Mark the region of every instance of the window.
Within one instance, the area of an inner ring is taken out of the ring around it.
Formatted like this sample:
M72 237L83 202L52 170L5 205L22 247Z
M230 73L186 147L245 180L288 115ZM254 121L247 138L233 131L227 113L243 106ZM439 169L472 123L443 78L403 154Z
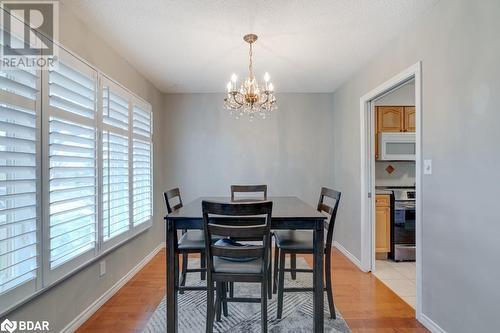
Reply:
M39 265L39 226L40 220L38 199L39 195L38 168L40 161L39 119L40 99L39 89L40 85L39 74L35 70L0 71L0 297L7 302L15 302L20 300L35 291L40 280ZM8 305L0 302L0 313Z
M149 105L139 100L133 95L103 76L101 85L102 93L102 110L103 115L102 128L103 137L102 142L102 158L103 234L103 249L107 248L127 237L140 225L150 225L152 214L152 159L151 155L152 139L152 117Z
M11 70L0 73L0 314L39 291L57 282L74 271L152 225L152 120L151 106L71 54L60 48L58 68L48 71Z

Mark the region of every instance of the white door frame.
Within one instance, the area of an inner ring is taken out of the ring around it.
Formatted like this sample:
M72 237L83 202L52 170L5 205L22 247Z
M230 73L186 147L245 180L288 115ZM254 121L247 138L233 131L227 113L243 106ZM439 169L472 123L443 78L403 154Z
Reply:
M422 192L422 157L421 142L422 132L421 67L421 62L419 61L375 88L360 98L360 121L361 127L360 131L361 141L361 172L360 176L361 184L361 264L364 271L371 271L375 269L375 213L375 183L374 178L375 170L374 141L373 137L374 125L374 116L369 113L373 111L371 101L409 80L415 79L416 136L416 318L420 320L422 312Z

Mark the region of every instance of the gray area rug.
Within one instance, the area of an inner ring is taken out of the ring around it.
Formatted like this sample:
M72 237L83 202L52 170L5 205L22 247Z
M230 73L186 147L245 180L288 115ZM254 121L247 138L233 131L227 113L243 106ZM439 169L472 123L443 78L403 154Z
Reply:
M268 300L268 324L269 332L275 333L282 332L311 332L313 321L313 297L312 292L295 292L291 293L284 293L284 306L282 320L276 320L277 297L273 294L272 300ZM229 317L222 316L222 321L214 323L214 332L248 333L260 332L260 304L242 303L228 303ZM179 332L205 332L206 306L206 291L186 291L178 296L179 304L178 312L179 316ZM150 319L143 333L153 333L166 332L166 302L164 297ZM336 313L338 319L332 320L329 316L329 309L325 291L325 319L324 323L325 332L351 332L347 324L338 311ZM235 283L235 297L260 297L260 285L251 283ZM285 287L312 287L312 273L297 273L297 280L292 280L288 272L285 276ZM189 273L187 277L186 285L204 285L206 281L201 281L199 273ZM297 258L297 268L308 268L307 264L303 258ZM191 260L189 267L198 267L198 260Z

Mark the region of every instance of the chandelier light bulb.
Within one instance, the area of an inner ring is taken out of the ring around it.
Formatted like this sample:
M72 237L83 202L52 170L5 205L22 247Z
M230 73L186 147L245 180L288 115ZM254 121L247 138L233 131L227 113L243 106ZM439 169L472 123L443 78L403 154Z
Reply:
M269 82L270 78L270 76L268 72L265 72L264 76L264 80L265 82Z
M232 88L232 86L231 82L228 82L226 88L227 86L227 91L230 92L231 92Z
M231 77L231 81L234 83L236 83L237 79L237 76L234 72Z
M274 87L272 83L269 83L269 84L268 88L270 92L273 92L274 91Z

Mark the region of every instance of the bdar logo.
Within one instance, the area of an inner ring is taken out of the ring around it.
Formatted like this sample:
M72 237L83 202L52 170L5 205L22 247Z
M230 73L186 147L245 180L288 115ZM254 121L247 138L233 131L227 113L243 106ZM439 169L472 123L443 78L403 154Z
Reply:
M8 331L6 332L13 333L17 328L17 322L15 321L10 321L9 319L5 319L0 325L0 330L3 332Z

